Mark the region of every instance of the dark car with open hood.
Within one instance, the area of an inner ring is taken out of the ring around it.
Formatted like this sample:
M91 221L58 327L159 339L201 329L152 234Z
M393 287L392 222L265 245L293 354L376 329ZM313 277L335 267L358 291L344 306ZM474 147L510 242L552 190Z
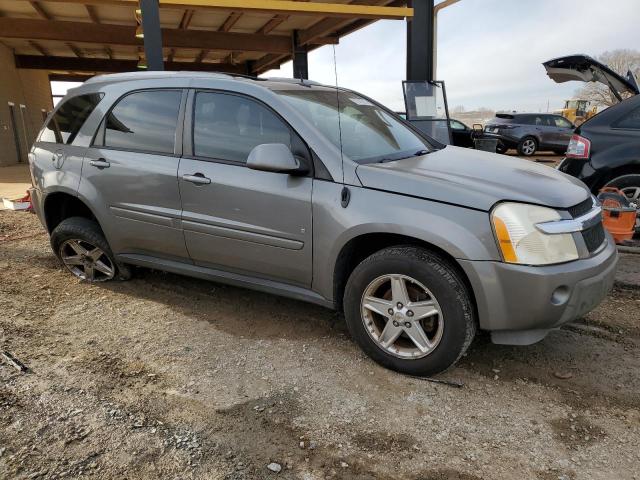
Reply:
M638 83L630 71L624 78L605 65L586 55L572 55L551 60L543 64L550 78L559 83L568 81L597 82L607 86L619 103L602 111L578 127L571 139L565 158L558 167L560 171L581 179L595 194L604 186L619 188L633 203L640 204L640 99Z

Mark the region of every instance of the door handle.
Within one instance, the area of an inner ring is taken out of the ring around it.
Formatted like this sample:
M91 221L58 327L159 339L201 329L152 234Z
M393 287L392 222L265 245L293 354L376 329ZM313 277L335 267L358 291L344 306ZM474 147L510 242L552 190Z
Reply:
M182 176L182 180L198 185L206 185L211 183L211 179L207 177L206 177L201 173L196 173L194 174L186 174Z
M92 160L90 161L90 165L101 169L110 167L110 163L104 159L103 158L96 160Z

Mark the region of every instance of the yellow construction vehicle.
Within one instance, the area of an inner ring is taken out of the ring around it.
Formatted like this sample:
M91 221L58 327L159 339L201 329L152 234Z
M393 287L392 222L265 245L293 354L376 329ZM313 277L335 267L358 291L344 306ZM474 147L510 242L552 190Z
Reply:
M588 119L594 116L597 112L597 106L590 107L591 102L587 100L573 99L571 100L566 100L563 109L553 112L561 115L575 125L578 126Z

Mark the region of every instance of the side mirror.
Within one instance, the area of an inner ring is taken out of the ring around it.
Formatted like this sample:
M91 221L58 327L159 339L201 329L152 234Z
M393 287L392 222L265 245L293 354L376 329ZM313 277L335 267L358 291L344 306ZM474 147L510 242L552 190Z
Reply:
M476 123L475 122L472 126L473 131L476 132L481 133L483 132L483 128L482 124Z
M262 144L258 145L251 150L247 159L247 166L252 169L256 170L283 173L294 173L302 171L300 163L294 156L289 147L283 144L274 144Z

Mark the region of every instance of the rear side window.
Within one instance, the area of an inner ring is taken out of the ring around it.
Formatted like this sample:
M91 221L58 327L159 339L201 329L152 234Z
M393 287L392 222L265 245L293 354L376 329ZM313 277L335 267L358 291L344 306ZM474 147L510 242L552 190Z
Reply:
M141 91L130 94L121 99L106 117L104 128L104 139L101 143L106 147L128 150L168 154L173 154L182 93L180 90L160 90L156 91Z
M640 130L640 107L633 110L625 115L616 123L615 127L617 128L636 129Z
M283 121L267 108L256 101L241 96L209 92L197 92L195 100L193 134L193 151L195 156L244 163L252 149L259 144L270 143L281 143L291 147L291 130Z
M58 108L44 128L40 136L40 141L61 144L68 144L72 143L83 124L103 97L103 93L94 93L92 94L80 95L67 100Z

